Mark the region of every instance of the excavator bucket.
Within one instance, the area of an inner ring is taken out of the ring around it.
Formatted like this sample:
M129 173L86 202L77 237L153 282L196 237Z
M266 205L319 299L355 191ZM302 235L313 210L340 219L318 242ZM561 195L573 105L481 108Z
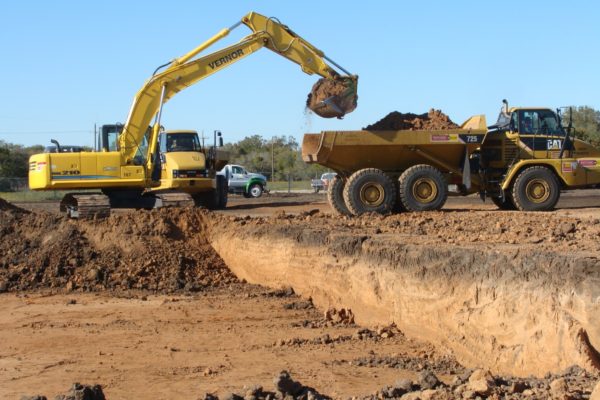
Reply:
M356 108L358 96L357 93L357 77L351 76L346 76L333 79L323 78L316 82L308 96L306 106L315 113L324 118L337 118L341 119L344 115L350 113Z

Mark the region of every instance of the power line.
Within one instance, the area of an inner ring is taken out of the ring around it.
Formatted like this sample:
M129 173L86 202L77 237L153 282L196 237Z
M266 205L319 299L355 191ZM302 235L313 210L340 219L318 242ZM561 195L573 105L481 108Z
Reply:
M71 130L69 131L20 131L4 132L0 132L0 135L7 135L28 134L34 134L32 135L41 134L59 134L80 133L93 133L93 131L91 130Z

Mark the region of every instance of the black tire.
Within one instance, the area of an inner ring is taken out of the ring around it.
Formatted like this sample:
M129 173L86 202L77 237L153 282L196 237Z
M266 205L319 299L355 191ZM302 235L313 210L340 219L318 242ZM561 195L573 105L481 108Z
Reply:
M243 193L243 197L246 198L250 198L253 196L249 195L251 194L244 191Z
M328 189L327 194L327 198L332 209L334 214L348 216L352 215L348 209L345 203L343 194L346 181L340 176L336 175L331 182Z
M344 188L344 201L348 209L352 214L357 216L369 212L375 212L380 214L384 214L392 212L395 206L397 195L396 187L392 179L381 170L372 168L367 168L358 171L351 175Z
M221 175L216 175L217 191L218 196L217 201L217 205L216 203L218 209L225 209L227 205L228 199L228 183L226 177Z
M209 191L197 193L192 196L195 204L198 207L203 207L208 209L213 210L217 209L218 205L218 190L212 189Z
M262 196L263 192L263 188L260 184L256 183L254 184L253 184L248 188L248 192L251 198L258 198Z
M210 210L222 209L226 208L227 203L228 199L228 185L227 181L224 176L220 175L215 176L216 182L216 189L212 189L209 191L195 194L193 197L196 206L204 207Z
M408 211L430 211L442 209L448 197L448 189L446 180L440 171L434 167L425 164L416 165L404 171L399 178L399 196L403 207Z
M504 199L503 199L499 197L492 197L491 199L494 204L501 210L512 211L517 210L517 208L514 204L512 200L509 192L505 192L505 194Z
M514 204L520 211L548 211L554 208L560 196L560 185L558 180L554 173L547 168L542 166L533 166L525 169L520 172L515 179L511 191Z

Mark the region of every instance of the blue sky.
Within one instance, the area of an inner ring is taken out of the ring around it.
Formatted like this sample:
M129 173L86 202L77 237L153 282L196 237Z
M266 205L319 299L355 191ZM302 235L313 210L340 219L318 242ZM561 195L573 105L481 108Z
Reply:
M222 131L226 141L236 141L248 135L293 135L300 140L304 132L359 129L393 111L423 113L432 107L441 109L459 123L474 114L486 114L489 123L494 122L504 97L513 105L557 107L572 104L600 108L600 54L598 50L600 6L594 1L429 1L425 2L385 1L356 2L348 1L168 1L20 1L3 2L0 29L0 73L2 84L0 100L0 140L24 144L47 144L52 137L64 144L92 145L94 124L124 122L134 95L157 66L189 51L224 27L230 26L251 10L279 19L348 70L359 75L359 107L343 120L326 120L303 112L306 95L318 77L303 74L299 67L265 49L180 93L164 107L163 124L169 129L195 129L209 135L215 128ZM250 32L244 25L213 49L235 42Z

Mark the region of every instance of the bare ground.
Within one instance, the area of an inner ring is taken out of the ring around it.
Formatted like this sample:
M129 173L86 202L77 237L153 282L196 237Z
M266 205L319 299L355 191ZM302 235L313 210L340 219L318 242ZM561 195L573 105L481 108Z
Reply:
M294 378L334 398L374 395L377 390L403 377L418 381L418 373L429 369L455 390L459 393L445 398L462 398L460 376L468 374L471 368L485 365L492 352L482 352L480 363L426 331L421 335L415 327L419 318L394 319L384 309L353 305L357 321L372 329L369 334L359 334L361 327L325 321L322 313L330 306L340 307L338 291L336 302L301 285L290 273L282 280L279 259L298 257L297 249L288 246L290 238L298 244L323 241L332 233L385 238L418 238L426 246L450 249L456 245L456 227L463 227L458 236L471 243L468 247L479 250L510 246L511 254L526 255L535 248L569 258L571 254L582 252L589 259L594 259L600 250L597 220L600 216L600 190L564 193L557 211L535 215L496 211L494 206L474 198L450 198L443 213L395 216L375 221L332 219L324 195L280 195L251 200L233 198L228 209L211 223L215 232L220 225L222 233L241 232L238 236L222 236L217 246L236 274L253 282L237 262L228 261L236 247L232 242L225 247L223 239L254 240L261 231L263 236L254 249L251 242L236 255L247 266L261 267L269 259L276 272L261 283L275 287L294 284L303 298L263 287L226 281L216 287L161 295L152 290L134 291L119 286L94 288L78 287L68 293L63 286L0 294L0 399L41 393L52 396L65 391L72 382L101 383L108 398L203 398L204 393L242 392L245 385L260 384L273 391L273 378L282 370L289 370ZM573 370L565 374L571 392L588 397L598 373ZM598 349L598 311L588 311L587 315L572 313L571 317L592 335L591 349ZM545 380L526 380L532 390L530 398L547 398L554 375L547 375ZM505 331L516 340L539 341L535 330L520 329ZM56 212L57 203L18 204L27 209ZM93 234L89 225L80 231L89 236L94 247L111 233ZM390 338L378 335L376 329L393 321L398 323ZM498 292L482 290L477 295L489 304ZM115 217L122 222L130 221L132 211L122 211ZM480 310L467 319L480 323L487 313ZM437 317L433 329L446 329L449 322ZM546 281L549 293L559 287L551 282L561 280L561 275ZM324 247L314 257L331 257L330 248ZM282 251L271 232L291 250ZM144 235L136 235L136 251L143 251L139 247ZM593 263L586 267L595 278L598 272ZM128 241L119 231L113 242ZM510 373L496 382L511 383ZM313 296L317 309L306 303L309 296ZM564 319L564 307L554 317ZM531 338L519 336L521 332L531 332ZM223 220L234 227L222 228ZM342 256L351 248L337 250ZM573 266L565 276L573 277ZM526 323L536 324L536 317ZM348 289L341 284L339 292Z

